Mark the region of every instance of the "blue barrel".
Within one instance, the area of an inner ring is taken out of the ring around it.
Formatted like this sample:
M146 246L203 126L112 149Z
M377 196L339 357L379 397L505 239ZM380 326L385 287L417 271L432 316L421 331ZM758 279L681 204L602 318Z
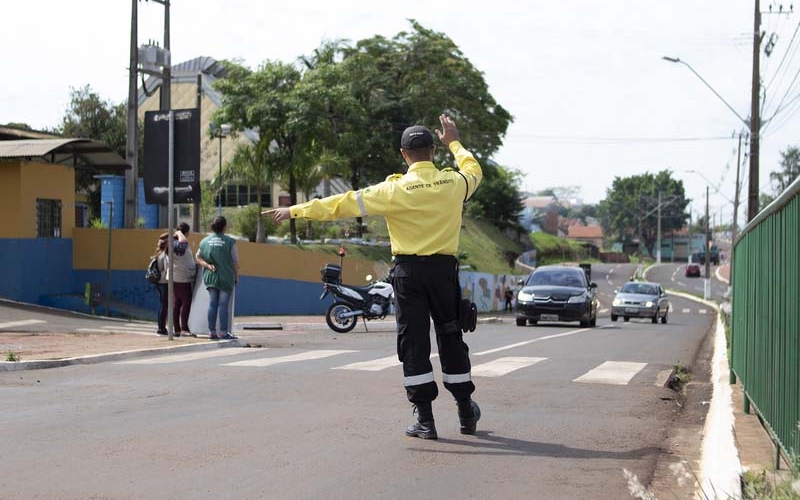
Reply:
M159 227L158 221L159 217L159 205L155 204L146 204L145 199L144 183L143 178L138 178L137 205L137 210L138 218L141 219L143 223L141 227L148 229L154 229Z
M116 229L124 227L124 210L125 188L125 177L114 175L101 175L96 177L101 180L101 219L106 226ZM110 221L112 212L112 203L113 205L113 220Z

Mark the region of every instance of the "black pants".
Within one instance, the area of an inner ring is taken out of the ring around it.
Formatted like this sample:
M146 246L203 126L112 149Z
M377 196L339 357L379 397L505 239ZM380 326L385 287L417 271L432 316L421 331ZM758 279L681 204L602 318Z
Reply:
M156 287L159 294L159 307L157 321L158 327L158 331L163 333L167 331L166 326L168 307L168 283L157 283Z
M457 260L451 256L434 255L425 257L409 256L396 256L393 283L396 301L396 316L398 332L397 346L398 356L403 365L404 383L409 401L416 404L430 403L437 397L438 391L430 359L430 322L433 318L444 386L458 400L468 399L475 389L471 379L468 349L457 323L457 306L459 298Z

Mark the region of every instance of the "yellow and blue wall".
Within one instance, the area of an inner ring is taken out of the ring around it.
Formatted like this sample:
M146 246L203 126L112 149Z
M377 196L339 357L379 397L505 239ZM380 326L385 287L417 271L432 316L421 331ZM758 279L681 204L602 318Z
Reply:
M0 261L5 267L0 285L0 297L12 300L88 312L90 307L82 302L86 283L106 284L109 242L109 231L111 236L110 284L112 304L124 304L144 310L156 311L158 303L157 292L144 280L144 269L155 250L157 238L164 229L119 229L117 205L109 229L75 228L75 196L74 171L71 167L37 162L2 162L0 166L0 210L8 216L0 227ZM324 312L328 304L319 300L321 289L319 270L326 262L338 262L337 255L308 252L290 246L261 244L239 241L237 245L240 258L241 274L235 302L237 315L286 314L314 314ZM36 202L38 198L61 200L61 238L36 236ZM347 283L361 284L367 274L381 275L372 261L345 258L343 276ZM192 233L189 237L192 249L196 250L204 234ZM103 182L115 185L119 183L117 178L109 177ZM103 199L111 195L111 190L104 189ZM103 212L104 220L108 226L108 213ZM102 209L111 210L107 204Z

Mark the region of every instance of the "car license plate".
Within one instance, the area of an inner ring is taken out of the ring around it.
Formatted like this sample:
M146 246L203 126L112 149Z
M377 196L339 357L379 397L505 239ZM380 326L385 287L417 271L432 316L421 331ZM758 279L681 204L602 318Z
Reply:
M542 314L540 317L540 321L558 321L559 319L558 315L554 314Z
M625 308L625 312L628 313L637 313L638 311L638 309L636 308Z

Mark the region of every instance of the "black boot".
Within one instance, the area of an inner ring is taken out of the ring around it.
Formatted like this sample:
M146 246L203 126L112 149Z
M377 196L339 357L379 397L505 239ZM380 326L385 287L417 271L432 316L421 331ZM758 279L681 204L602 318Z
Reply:
M413 412L416 416L416 421L409 426L405 431L406 436L424 439L438 439L438 437L433 418L431 406L430 404L426 405L414 405Z
M475 435L476 431L476 425L481 416L480 408L476 402L471 399L466 399L468 400L457 401L460 424L460 430L461 434Z

